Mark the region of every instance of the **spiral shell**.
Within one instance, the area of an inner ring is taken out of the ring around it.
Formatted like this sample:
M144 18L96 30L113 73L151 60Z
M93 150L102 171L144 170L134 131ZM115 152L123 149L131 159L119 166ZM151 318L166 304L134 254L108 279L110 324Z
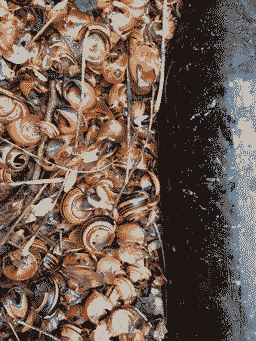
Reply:
M2 146L4 147L0 147L0 156L1 154L0 163L0 167L5 168L3 169L8 169L19 172L20 171L24 169L27 165L29 160L29 156L18 149L14 147L10 146Z
M24 319L27 313L28 309L28 301L26 293L20 288L13 288L9 294L5 299L3 304L9 316L15 319L16 318ZM19 302L17 305L17 301Z
M87 220L91 214L91 210L88 210L89 206L89 204L87 201L85 191L81 190L81 188L75 188L71 190L67 193L67 194L63 196L61 203L61 213L64 218L70 223L74 225L80 224Z
M114 239L115 235L115 223L109 219L102 217L97 217L86 224L85 229L83 235L83 242L86 248L90 253L98 255L106 255L102 249L107 246L111 245Z
M136 191L126 196L126 198L122 200L122 201L117 207L120 216L128 221L135 222L147 216L151 208L149 205L149 196L147 193L140 191Z
M36 289L34 295L34 301L36 304L36 312L40 315L44 317L49 316L53 313L53 311L57 304L59 297L59 288L55 279L46 279L38 283L37 282Z

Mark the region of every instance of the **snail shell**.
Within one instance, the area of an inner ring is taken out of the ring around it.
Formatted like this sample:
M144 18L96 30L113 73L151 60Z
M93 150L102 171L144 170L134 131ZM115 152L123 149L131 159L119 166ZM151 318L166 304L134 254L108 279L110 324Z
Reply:
M140 191L136 191L132 193L126 196L126 197L117 207L119 215L124 219L128 220L129 221L135 222L147 216L151 208L149 205L149 196L147 193Z
M81 105L81 110L83 112L90 109L95 106L96 102L96 96L95 91L91 84L87 82L85 82L85 98L82 104L81 104L81 100L82 86L81 82L76 80L71 80L73 81L68 81L64 84L63 88L63 92L64 98L68 101L72 108L76 110L77 111L79 111Z
M134 300L137 295L135 288L130 280L126 278L116 278L114 281L115 288L117 291L119 295L119 299L123 300L124 302L124 304L131 304Z
M105 255L103 248L110 245L113 241L115 236L115 223L104 218L97 217L86 225L83 235L83 242L87 250L92 254Z
M82 188L75 188L71 190L70 190L67 194L63 196L60 207L61 213L64 218L70 223L74 225L80 224L87 220L91 214L91 210L88 210L89 206L89 204L87 201L85 192L80 189Z
M141 245L143 245L145 240L145 236L144 232L141 227L137 224L133 223L128 223L119 226L116 233L118 240L122 243L137 243Z
M58 128L61 134L67 135L75 133L77 128L77 115L75 111L70 109L66 110L61 109L57 109L54 115L58 120L59 121Z
M90 64L98 66L101 65L108 55L110 47L110 39L109 41L110 34L110 30L108 26L98 25L93 25L88 27L88 30L84 39L85 39L83 47L84 49L83 54L84 52L85 60Z
M0 121L7 124L7 130L12 139L20 146L33 146L39 142L41 138L40 131L38 125L39 119L34 115L29 114L29 109L24 103L8 99L4 96L0 96Z
M105 79L108 83L117 84L121 83L125 80L125 76L128 63L128 57L124 50L124 45L123 41L121 47L118 46L111 51L112 56L117 55L112 63L111 56L103 62L103 75Z
M85 308L88 319L93 323L96 324L99 322L99 318L106 314L107 310L111 311L112 309L112 305L105 296L100 293L96 290L93 291L93 292L87 300L85 304Z
M125 37L127 33L129 33L131 29L135 26L136 20L130 7L123 3L117 1L113 1L113 5L117 8L117 11L113 10L107 18L110 25L116 33L120 36L121 36Z
M146 267L138 267L130 265L127 268L127 272L131 281L131 282L135 283L139 281L146 280L147 280L151 277L151 273L149 269Z
M11 174L4 170L0 170L0 182L13 183L13 181L11 175Z
M88 254L84 253L79 253L75 254L68 255L64 258L63 262L63 266L71 266L79 268L79 267L86 268L86 269L94 271L95 269L95 265L94 263Z
M1 166L4 168L10 169L18 172L19 171L23 170L27 165L29 160L29 156L21 151L21 150L14 148L16 147L8 146L3 146L5 147L0 147L0 153L1 157L0 162L0 168Z
M113 311L109 317L108 322L108 329L112 337L118 336L121 334L125 333L129 333L133 328L135 320L135 316L134 315L130 310L126 309L120 309Z
M13 288L15 289L12 289L16 295L13 294L12 297L9 295L5 298L4 302L4 306L7 311L8 315L14 319L19 318L22 320L24 319L27 313L28 309L28 300L26 294L22 289L18 288ZM15 303L19 300L19 304Z
M129 60L129 65L131 73L131 85L132 89L136 94L141 95L147 94L150 91L153 84L157 79L160 73L161 64L161 60L159 52L156 46L151 47L143 44L139 46L135 49L131 49L131 57Z
M46 279L41 282L37 283L35 292L34 297L34 301L36 305L37 306L36 311L40 315L44 317L49 316L53 311L57 304L59 297L59 288L55 279Z
M90 340L93 341L110 341L111 334L109 333L108 328L106 321L107 320L101 320L93 331L90 336Z
M3 259L3 271L6 277L11 278L9 279L21 281L26 280L32 277L35 273L37 271L38 265L36 258L31 252L29 252L25 255L23 255L23 250L20 250L20 249L13 252L8 253Z
M56 255L54 255L50 253L48 253L45 257L43 261L43 264L45 268L49 270L53 270L58 266L60 259L61 258Z
M61 327L61 341L83 341L84 339L82 335L82 330L78 327L70 324L66 324Z
M109 103L110 107L116 110L121 112L127 109L128 104L127 99L127 86L124 84L115 84L111 89L109 93Z
M38 122L39 122L38 118L34 115L29 115L22 118L16 120L12 122L7 126L7 130L11 138L20 146L26 147L29 146L33 146L37 144L41 139L40 128L39 130Z
M115 258L107 256L105 257L103 257L97 264L97 271L104 273L110 272L114 273L119 271L121 269L121 265L120 261Z

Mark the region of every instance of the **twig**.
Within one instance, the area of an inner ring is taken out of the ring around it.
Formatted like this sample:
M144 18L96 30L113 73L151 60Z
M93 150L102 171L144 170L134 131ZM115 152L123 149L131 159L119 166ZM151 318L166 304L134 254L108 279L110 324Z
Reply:
M125 184L127 185L129 181L129 169L131 160L130 159L131 138L131 114L130 116L131 108L131 94L130 79L129 60L128 58L127 77L127 91L128 107L127 126L127 164L126 173Z
M20 341L20 340L12 324L10 324L12 323L8 321L8 323L12 330L14 334L18 341Z
M166 38L168 31L168 23L167 14L168 16L167 0L164 0L163 7L163 33L161 45L161 72L159 84L159 88L155 106L155 114L159 111L163 92L164 84L165 71L166 51Z
M82 88L80 105L78 113L77 125L76 136L74 152L76 153L77 152L78 144L79 132L81 123L82 113L82 107L84 103L85 91L85 52L84 54L86 40L88 33L87 33L84 38L83 42L82 57L82 65L81 72Z
M61 341L61 340L54 336L44 331L43 330L33 326L29 324L28 323L16 318L14 320L19 323L23 325L28 326L30 328L42 333L47 336L53 339L53 340L60 341Z
M15 95L11 92L7 90L0 87L0 92L7 96L16 100L28 103L34 107L32 108L35 108L33 104L34 103L32 103L25 99L19 96Z
M56 178L52 179L44 179L34 180L22 181L18 182L10 183L10 186L13 187L24 185L33 185L50 184L59 183L64 181L64 178Z
M46 115L45 120L45 122L50 122L52 117L52 114L57 104L57 100L56 87L55 80L51 80L53 81L50 81L50 97L48 103ZM44 135L41 140L40 144L38 148L38 163L36 164L33 176L33 180L35 180L39 179L40 175L41 167L42 160L44 155L45 143L47 140L47 135ZM32 193L36 191L36 185L31 188Z

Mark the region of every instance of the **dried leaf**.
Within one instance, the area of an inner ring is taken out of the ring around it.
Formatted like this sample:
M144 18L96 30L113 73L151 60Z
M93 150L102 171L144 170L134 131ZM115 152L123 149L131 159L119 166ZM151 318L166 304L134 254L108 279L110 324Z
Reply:
M35 216L44 216L53 209L55 205L54 201L50 198L43 198L37 205L33 205L31 206L32 210L32 214L33 212Z

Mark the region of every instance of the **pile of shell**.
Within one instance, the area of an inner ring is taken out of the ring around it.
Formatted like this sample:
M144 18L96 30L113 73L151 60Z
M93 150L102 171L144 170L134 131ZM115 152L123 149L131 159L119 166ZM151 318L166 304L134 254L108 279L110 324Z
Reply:
M0 6L0 195L1 205L0 212L1 302L0 313L1 339L56 340L78 340L105 341L118 339L123 341L162 340L167 332L162 288L166 281L161 268L163 254L161 238L156 224L159 217L160 184L155 173L156 144L152 125L160 103L164 77L165 45L173 37L179 1L168 3L161 0L125 0L121 1L103 0L65 0L56 4L50 0L1 1Z

